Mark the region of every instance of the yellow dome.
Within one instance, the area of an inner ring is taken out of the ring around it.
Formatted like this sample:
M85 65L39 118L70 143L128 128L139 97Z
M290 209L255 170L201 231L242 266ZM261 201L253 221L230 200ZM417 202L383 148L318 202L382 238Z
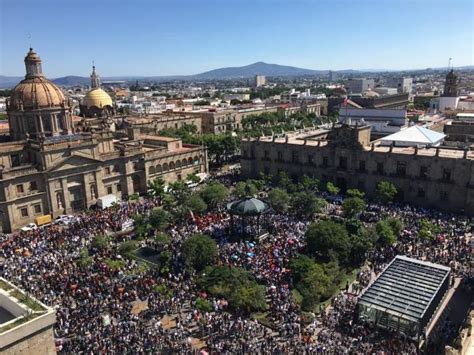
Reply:
M66 103L64 95L60 89L50 81L43 76L38 76L36 77L22 80L13 90L9 102L9 106L10 110L31 109L36 109L61 106Z
M95 88L93 89L87 93L83 100L82 105L86 106L88 108L95 106L95 107L100 108L107 106L113 106L113 103L111 97L105 91L100 88Z

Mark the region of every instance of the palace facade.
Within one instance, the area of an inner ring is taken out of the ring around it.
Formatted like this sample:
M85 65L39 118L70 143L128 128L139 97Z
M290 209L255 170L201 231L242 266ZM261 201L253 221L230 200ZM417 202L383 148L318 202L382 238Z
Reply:
M10 130L10 141L0 144L0 229L5 232L13 231L46 215L55 216L81 211L94 205L99 198L113 193L119 197L146 192L148 181L160 177L169 182L186 178L188 174L206 172L208 168L206 150L200 146L183 144L180 139L141 134L137 129L130 129L126 138L117 139L110 128L110 119L106 117L110 112L110 103L104 95L99 98L93 95L83 104L84 112L96 117L94 126L90 120L84 119L79 126L73 127L71 103L57 86L43 76L40 57L31 48L25 59L26 71L25 79L17 85L6 104ZM94 71L92 77L92 92L98 93L99 83Z
M324 184L329 181L333 182L342 189L357 188L364 191L370 196L374 196L377 184L383 180L391 181L398 190L397 200L409 202L418 205L437 208L455 212L464 212L474 215L474 153L468 150L437 147L427 148L383 146L378 142L370 142L370 127L341 124L330 130L321 130L301 132L278 137L262 137L258 139L244 139L241 143L241 168L243 176L248 178L257 177L262 172L276 176L283 171L296 181L306 174L317 178Z

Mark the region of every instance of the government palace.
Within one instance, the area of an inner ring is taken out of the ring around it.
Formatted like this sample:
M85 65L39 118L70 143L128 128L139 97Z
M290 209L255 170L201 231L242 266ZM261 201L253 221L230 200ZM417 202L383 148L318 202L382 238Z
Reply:
M117 138L112 129L109 117L114 114L112 99L100 86L99 78L94 67L91 77L91 88L80 105L82 120L74 124L72 105L63 92L43 75L41 58L31 48L25 57L26 77L14 89L7 103L7 112L10 132L9 139L0 143L0 231L10 232L35 221L42 216L56 216L80 211L95 205L98 198L112 194L120 197L145 192L149 181L159 177L168 182L186 178L188 174L208 172L207 151L201 146L184 144L178 139L142 133L141 129L129 128L126 136Z
M241 145L242 158L241 163L242 175L249 178L258 176L262 173L278 176L279 172L285 172L295 181L300 180L305 174L319 179L322 184L333 182L343 190L350 188L357 188L365 192L370 196L374 196L377 184L383 180L392 182L398 190L397 200L428 207L434 207L454 212L464 212L474 215L474 153L466 149L443 147L429 147L384 145L379 141L370 141L370 127L366 124L353 124L349 122L342 122L329 129L312 129L276 136L242 140Z

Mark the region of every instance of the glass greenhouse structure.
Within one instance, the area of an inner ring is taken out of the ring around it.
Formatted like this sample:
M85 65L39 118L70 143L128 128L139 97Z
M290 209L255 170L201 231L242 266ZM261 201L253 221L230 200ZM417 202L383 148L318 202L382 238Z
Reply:
M432 319L448 290L450 282L450 268L445 266L421 261L403 256L396 256L379 276L363 293L359 298L357 314L360 321L374 324L378 327L400 332L415 340L419 340L426 332Z

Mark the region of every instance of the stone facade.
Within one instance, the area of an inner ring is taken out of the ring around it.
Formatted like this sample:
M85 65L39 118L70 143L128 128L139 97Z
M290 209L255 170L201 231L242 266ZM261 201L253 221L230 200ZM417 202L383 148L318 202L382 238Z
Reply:
M31 50L26 58L27 76L13 91L7 111L12 130L19 125L25 129L21 135L11 132L11 142L0 143L0 230L7 232L13 231L29 223L35 223L42 215L49 215L53 218L61 214L70 214L93 206L99 198L112 193L119 197L146 192L147 182L157 177L161 177L168 182L186 178L189 173L198 173L207 172L207 156L204 147L184 144L178 139L154 136L132 129L127 137L118 138L111 129L111 119L104 118L93 124L87 118L74 127L68 104L62 93L52 97L51 92L61 91L55 85L45 79L41 71L41 62L36 54ZM46 97L28 96L21 91L26 84L38 92L47 85ZM56 110L61 113L62 124L57 126L52 119L52 131L45 125L46 117L53 118L50 113ZM30 117L35 118L30 126L22 123L29 122Z
M5 349L2 349L1 353L5 355L28 355L33 354L50 355L57 354L54 339L53 329L51 325L51 327L38 333L32 335L20 341Z
M129 116L125 118L125 127L140 127L142 133L156 134L165 129L178 129L186 125L192 125L196 127L196 132L201 134L201 117L193 115L189 115L186 113L165 113L161 114L140 116Z
M399 192L397 200L424 206L474 214L474 153L460 149L434 148L419 149L408 147L402 148L381 146L377 143L370 143L370 127L358 127L343 125L333 129L329 133L321 132L303 132L283 137L267 137L258 139L242 140L241 145L242 157L241 164L243 177L258 177L261 171L276 176L280 171L284 171L296 181L306 174L318 178L323 185L330 180L343 189L356 188L366 191L369 196L374 196L378 182L385 180L392 182Z

